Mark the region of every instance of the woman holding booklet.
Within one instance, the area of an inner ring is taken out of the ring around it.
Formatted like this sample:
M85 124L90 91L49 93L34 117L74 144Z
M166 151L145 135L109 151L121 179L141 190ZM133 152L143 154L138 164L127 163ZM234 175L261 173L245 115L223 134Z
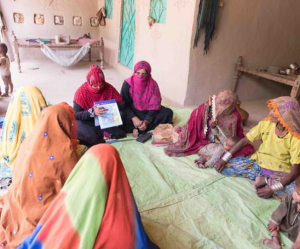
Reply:
M78 127L78 140L83 144L89 147L101 143L105 143L104 138L112 138L116 139L125 137L126 133L119 127L114 127L101 130L100 126L97 123L95 117L103 115L107 113L107 109L104 108L94 103L114 99L117 103L121 112L125 108L125 104L122 97L114 87L105 81L105 77L103 71L98 67L94 65L91 65L88 73L86 79L88 80L76 91L73 102L73 106L76 113L75 116L77 121Z

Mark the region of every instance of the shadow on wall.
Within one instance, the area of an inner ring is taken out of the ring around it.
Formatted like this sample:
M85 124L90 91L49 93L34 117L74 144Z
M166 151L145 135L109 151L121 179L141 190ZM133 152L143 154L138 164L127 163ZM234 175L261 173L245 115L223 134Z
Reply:
M237 94L242 97L241 98L241 99L248 100L248 99L253 100L253 99L258 100L265 100L270 99L281 96L290 96L290 95L292 88L291 86L284 85L280 83L260 78L250 75L244 75L240 78L237 89ZM249 94L249 89L256 89L255 93L254 91L254 96L248 96Z

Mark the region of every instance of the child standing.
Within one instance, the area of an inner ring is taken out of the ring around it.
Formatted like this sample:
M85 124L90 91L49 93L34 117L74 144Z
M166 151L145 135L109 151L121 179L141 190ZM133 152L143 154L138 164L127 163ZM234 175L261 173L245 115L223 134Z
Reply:
M280 237L279 236L279 231L287 232L288 236L294 243L292 249L300 248L300 205L300 177L298 177L295 182L295 188L293 194L287 197L272 214L271 219L268 225L268 228L271 234L271 239L263 238L263 244L270 248L277 249L281 249Z
M8 56L7 55L8 49L6 45L7 44L1 43L0 46L0 73L3 81L5 85L5 94L4 94L0 96L7 97L13 92L13 86L11 78L10 65L10 60Z

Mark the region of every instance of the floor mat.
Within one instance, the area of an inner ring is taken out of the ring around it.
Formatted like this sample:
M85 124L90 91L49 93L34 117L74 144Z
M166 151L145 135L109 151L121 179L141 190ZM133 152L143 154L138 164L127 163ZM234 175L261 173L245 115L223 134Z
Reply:
M112 145L118 150L126 170L146 231L156 244L162 248L240 248L265 248L261 242L263 236L270 236L266 227L272 213L280 203L273 199L265 200L256 196L252 186L246 179L226 177L218 173L213 169L199 169L194 165L194 161L197 157L196 155L178 158L166 156L163 151L164 147L154 147L149 140L145 145L132 140L124 142L120 141ZM181 125L185 124L192 110L188 109L175 109L174 110L174 125ZM282 234L281 238L285 248L289 248L291 244L286 235Z

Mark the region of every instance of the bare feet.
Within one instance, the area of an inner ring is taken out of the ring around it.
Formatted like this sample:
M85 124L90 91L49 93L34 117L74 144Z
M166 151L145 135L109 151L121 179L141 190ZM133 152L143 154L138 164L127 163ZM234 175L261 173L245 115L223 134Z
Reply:
M134 129L133 131L133 135L136 139L138 137L139 133L138 129Z
M2 94L1 97L9 97L8 93L4 93L6 94Z
M275 236L277 237L272 237L272 239L265 238L264 237L262 241L264 245L270 248L275 249L280 249L282 248L279 240L279 237Z

